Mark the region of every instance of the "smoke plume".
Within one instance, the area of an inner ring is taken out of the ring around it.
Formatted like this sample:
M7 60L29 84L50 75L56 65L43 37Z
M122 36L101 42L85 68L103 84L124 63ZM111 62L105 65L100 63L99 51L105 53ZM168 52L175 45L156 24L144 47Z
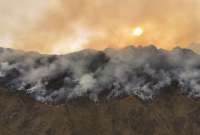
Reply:
M13 90L23 91L31 96L35 99L42 102L49 102L53 103L66 102L72 99L80 97L87 97L94 101L105 100L126 96L136 95L143 100L152 100L164 90L173 88L179 89L181 93L187 94L189 97L198 98L200 97L200 55L199 55L188 49L175 48L171 51L167 51L162 49L158 49L154 46L144 47L136 47L131 46L123 49L107 49L103 51L87 50L65 55L43 55L36 53L27 53L20 51L0 48L0 84Z

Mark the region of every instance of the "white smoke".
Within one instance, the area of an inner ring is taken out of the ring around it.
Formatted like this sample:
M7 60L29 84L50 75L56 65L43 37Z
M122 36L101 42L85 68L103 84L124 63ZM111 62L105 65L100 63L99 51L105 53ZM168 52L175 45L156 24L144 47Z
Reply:
M189 45L188 48L193 50L195 52L199 54L200 54L200 44L198 43L193 43Z
M148 47L130 47L119 50L112 49L108 49L99 52L94 50L84 50L79 52L66 55L43 55L35 53L25 53L20 51L0 48L0 84L13 89L23 91L30 95L37 100L43 102L65 102L71 99L81 97L88 97L94 101L97 101L102 99L107 100L122 96L135 95L144 100L151 100L166 88L176 84L181 91L180 92L188 94L189 97L200 98L200 56L187 49L176 48L171 51L167 51L155 48L153 45Z

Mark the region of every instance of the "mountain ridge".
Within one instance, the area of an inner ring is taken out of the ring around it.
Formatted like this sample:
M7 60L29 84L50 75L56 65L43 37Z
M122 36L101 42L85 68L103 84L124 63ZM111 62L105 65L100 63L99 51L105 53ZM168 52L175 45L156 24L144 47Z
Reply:
M142 47L138 48L130 47L121 50L109 49L102 51L87 50L67 55L55 56L57 55L43 55L36 53L17 52L14 50L0 51L0 131L0 135L99 135L200 135L200 119L199 115L200 111L199 93L200 65L199 56L189 50L185 49L177 48L172 51L168 51L157 49L153 46L144 48ZM150 93L155 94L152 99L148 98ZM66 89L59 89L65 85ZM69 98L70 93L74 96ZM47 100L40 100L42 98Z
M44 55L36 53L27 53L22 51L18 51L10 49L0 49L0 84L3 86L13 90L23 91L35 99L41 102L58 102L64 103L74 98L87 97L96 102L100 100L109 100L113 98L118 98L122 96L128 96L135 95L144 100L153 100L164 89L175 83L178 89L180 89L181 93L193 98L200 98L200 55L199 55L188 49L176 48L171 51L167 51L162 49L158 49L152 45L147 47L136 47L130 46L123 49L106 49L103 51L99 51L88 49L73 53L64 55Z

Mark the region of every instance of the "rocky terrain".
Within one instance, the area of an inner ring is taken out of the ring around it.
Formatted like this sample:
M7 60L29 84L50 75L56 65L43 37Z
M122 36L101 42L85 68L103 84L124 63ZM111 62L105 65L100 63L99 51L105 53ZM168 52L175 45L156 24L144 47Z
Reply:
M199 99L200 95L200 56L192 51L187 49L177 48L171 51L158 49L153 46L136 48L131 46L123 49L107 49L103 51L87 50L65 55L46 55L30 52L29 53L16 50L0 48L0 135L200 135L200 103Z
M6 90L2 89L0 91L0 135L199 135L200 133L200 102L186 97L173 88L162 94L152 102L145 102L134 96L130 96L122 99L105 102L94 103L87 99L80 99L72 101L70 103L63 105L49 105L34 101L33 99L20 92L11 93Z

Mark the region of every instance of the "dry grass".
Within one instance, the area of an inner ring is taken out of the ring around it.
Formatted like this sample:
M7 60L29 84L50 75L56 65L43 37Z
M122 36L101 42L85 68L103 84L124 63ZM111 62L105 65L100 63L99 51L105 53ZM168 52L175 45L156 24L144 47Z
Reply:
M87 100L80 99L66 105L56 106L42 104L34 101L30 98L20 93L10 93L0 89L0 135L200 135L200 102L189 99L175 92L171 92L162 95L152 103L145 103L134 97L128 97L120 100L116 100L105 103L93 103Z

